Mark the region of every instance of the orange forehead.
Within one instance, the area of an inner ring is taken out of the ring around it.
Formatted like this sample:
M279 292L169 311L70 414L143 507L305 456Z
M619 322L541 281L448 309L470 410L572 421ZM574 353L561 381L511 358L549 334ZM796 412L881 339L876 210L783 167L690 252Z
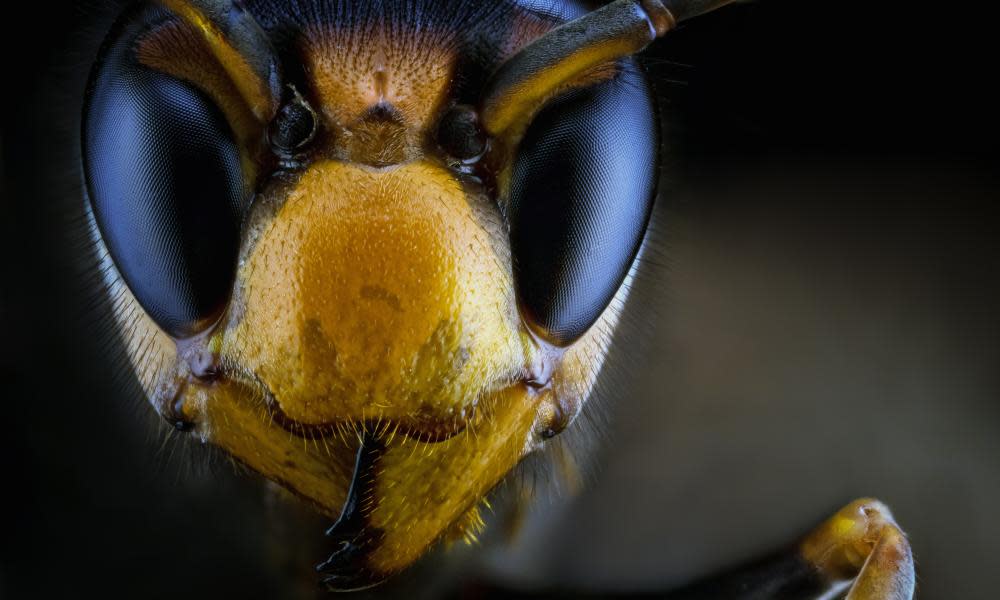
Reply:
M418 128L426 126L439 107L446 99L457 57L456 52L445 44L446 38L432 33L423 34L400 32L392 34L384 30L364 31L313 31L307 33L305 60L307 72L312 81L325 118L337 125L347 127L360 120L375 105L389 105L396 109L408 126Z
M476 68L462 58L471 51L460 39L464 32L447 22L404 23L387 20L354 27L340 28L314 24L304 28L302 35L302 58L306 75L319 103L321 112L330 125L349 128L362 121L375 106L391 107L409 130L425 130L449 104L456 82L468 78L470 74L459 72L459 68ZM515 11L502 14L495 12L484 20L494 19L501 28L480 22L477 26L490 31L492 52L500 55L490 57L490 66L478 65L489 69L555 25L554 21Z

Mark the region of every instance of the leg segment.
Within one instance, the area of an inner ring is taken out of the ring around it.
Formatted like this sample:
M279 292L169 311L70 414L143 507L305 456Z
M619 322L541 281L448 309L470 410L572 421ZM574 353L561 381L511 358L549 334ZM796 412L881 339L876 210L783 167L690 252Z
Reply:
M832 581L854 579L846 600L907 600L913 597L915 582L912 554L906 537L894 520L887 506L875 499L862 499L849 504L808 536L801 545L801 553L806 560Z
M884 504L874 499L860 499L846 506L812 532L797 546L768 558L736 569L667 595L671 600L695 600L713 598L732 598L742 600L822 600L838 598L846 591L846 600L909 600L913 597L915 582L912 554L905 536Z

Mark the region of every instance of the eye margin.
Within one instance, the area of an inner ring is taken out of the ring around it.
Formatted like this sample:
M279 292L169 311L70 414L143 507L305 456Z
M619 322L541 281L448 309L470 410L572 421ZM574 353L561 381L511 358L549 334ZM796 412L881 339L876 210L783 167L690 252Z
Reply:
M633 267L646 234L658 190L660 157L660 124L655 95L649 80L635 58L617 61L619 72L609 81L566 92L551 100L535 115L516 152L507 208L517 299L522 318L535 335L558 347L568 347L585 334L599 319L615 297ZM599 154L602 159L611 159L611 165L595 159ZM609 246L614 255L607 257Z

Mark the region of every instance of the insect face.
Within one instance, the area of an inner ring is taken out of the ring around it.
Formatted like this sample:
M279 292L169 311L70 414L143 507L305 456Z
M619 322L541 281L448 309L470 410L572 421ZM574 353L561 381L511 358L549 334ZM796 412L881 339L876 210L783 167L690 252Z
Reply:
M573 3L492 2L245 2L171 0L130 11L118 21L94 69L85 110L84 157L96 238L108 249L119 320L137 372L156 409L337 519L352 491L363 499L331 576L333 585L348 587L403 569L461 520L522 457L569 424L589 395L618 317L613 306L642 243L656 190L658 129L649 83L629 55L660 33L662 4L621 2L561 27L566 19L587 14ZM361 474L359 456L376 453Z

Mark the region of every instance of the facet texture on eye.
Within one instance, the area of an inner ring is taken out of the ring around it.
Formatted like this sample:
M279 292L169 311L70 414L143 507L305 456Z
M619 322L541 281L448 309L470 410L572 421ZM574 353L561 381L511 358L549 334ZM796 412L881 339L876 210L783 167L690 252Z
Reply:
M513 168L509 209L512 249L519 304L526 320L539 335L560 346L574 342L592 326L611 301L627 275L642 242L655 194L657 173L658 131L655 107L645 77L634 63L628 60L612 80L568 93L549 103L534 119L521 143Z
M109 45L93 76L85 109L83 151L89 198L102 237L120 273L142 307L163 330L178 339L198 332L219 315L226 303L233 279L239 242L240 213L245 194L238 149L223 114L204 93L187 83L133 63L130 29L127 25L117 41Z

